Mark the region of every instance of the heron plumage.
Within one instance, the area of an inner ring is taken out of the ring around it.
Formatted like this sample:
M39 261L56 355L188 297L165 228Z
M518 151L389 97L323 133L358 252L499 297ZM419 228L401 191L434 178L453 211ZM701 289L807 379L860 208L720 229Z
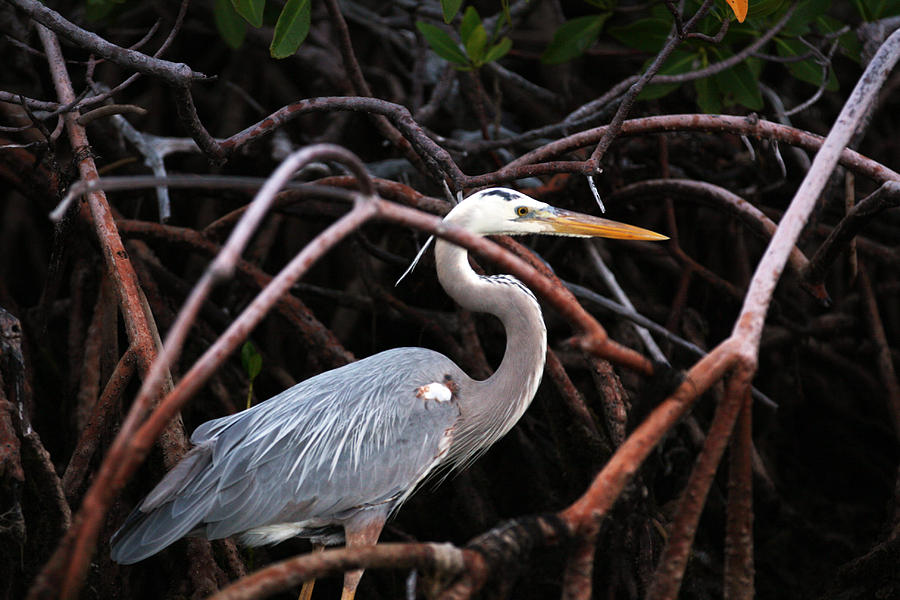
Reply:
M339 526L354 510L375 510L391 514L416 484L432 471L448 447L444 438L459 418L459 407L455 400L446 403L425 400L416 396L418 387L464 376L451 360L438 353L423 348L401 348L389 350L309 379L250 409L202 424L190 438L195 447L152 491L113 540L113 559L126 565L148 557L188 533L200 533L213 540L281 524L308 523L296 529L317 537L326 526ZM389 469L372 470L371 464L392 465ZM359 491L351 496L345 493L350 487ZM251 534L244 537L253 544L255 537Z
M201 424L190 438L195 447L149 494L112 538L111 558L120 563L135 563L192 532L213 539L236 535L249 545L272 543L299 535L323 543L337 543L342 526L349 544L375 543L386 519L428 475L468 465L511 429L528 408L540 382L546 355L546 330L536 296L518 280L508 275L481 276L470 267L466 250L440 239L435 244L436 270L443 289L464 308L498 316L506 333L506 348L499 368L485 381L472 380L446 356L421 348L401 348L387 351L313 377L248 410ZM555 208L511 189L495 188L475 193L453 209L444 219L477 234L535 234L663 240L659 233ZM345 597L352 597L362 571L345 573Z

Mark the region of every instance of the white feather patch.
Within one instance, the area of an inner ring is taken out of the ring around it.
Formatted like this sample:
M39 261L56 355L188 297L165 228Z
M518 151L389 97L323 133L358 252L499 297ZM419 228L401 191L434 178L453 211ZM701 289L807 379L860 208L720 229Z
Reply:
M417 388L416 396L425 400L435 400L439 402L449 402L452 398L452 390L447 386L438 382L434 382Z

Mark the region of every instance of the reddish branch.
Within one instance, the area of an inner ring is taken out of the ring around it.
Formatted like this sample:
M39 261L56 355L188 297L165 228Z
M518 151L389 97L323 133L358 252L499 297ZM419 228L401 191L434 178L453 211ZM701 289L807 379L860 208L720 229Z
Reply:
M677 27L678 31L669 36L666 42L646 70L628 90L618 108L603 137L600 139L587 162L591 165L592 173L584 173L591 175L601 173L600 161L616 137L626 117L639 93L653 78L683 38L684 34L690 32L703 16L708 12L712 5L712 0L705 0L695 14L681 27Z
M334 334L317 319L301 300L289 294L279 300L276 309L302 336L304 343L308 346L317 348L322 358L322 365L333 368L354 360L353 355L344 348ZM124 235L138 239L162 241L213 257L217 256L221 250L220 245L210 242L194 230L144 221L123 220L118 222L119 229ZM236 272L242 281L257 289L263 289L271 282L272 277L254 265L241 259L235 266Z
M141 373L146 375L156 357L156 347L152 336L153 326L145 309L138 280L120 239L105 195L101 190L87 194L87 202L91 215L90 219L98 239L107 270L113 281L126 330ZM74 597L85 573L96 543L99 521L83 529L84 521L77 518L51 559L45 566L30 593L33 598L55 595L62 586L62 597ZM38 25L39 34L44 45L57 93L62 103L71 103L75 97L65 66L58 40L48 29ZM90 145L83 127L77 123L78 113L71 112L64 115L70 143L79 158L77 162L81 178L90 181L98 178L96 166L90 152ZM122 427L126 431L130 421L132 428L139 415L150 407L153 398L146 398L143 403L136 403ZM175 431L171 439L183 441L184 433ZM114 468L108 460L103 463L108 472ZM89 506L94 498L89 494L83 502ZM115 441L109 453L114 454L117 446ZM123 444L120 435L117 439L120 451ZM102 480L103 466L97 480Z
M575 422L579 423L593 440L598 441L602 439L598 429L582 395L572 382L555 352L548 349L545 369L547 374L556 386L566 406L574 418Z
M682 179L657 179L643 181L628 185L615 191L610 197L610 201L626 199L630 200L645 199L650 195L661 196L675 195L688 200L706 203L717 208L723 208L737 217L755 233L765 239L770 239L777 229L777 225L762 212L749 202L725 188L706 182ZM808 270L809 262L801 250L795 246L790 252L790 264L797 273L802 275ZM815 285L806 284L807 289L818 299L823 300L828 298L823 283L819 282ZM890 183L886 185L900 185Z
M221 142L221 147L225 152L230 153L250 141L268 133L303 114L318 112L351 111L384 116L404 135L432 173L443 173L450 181L456 189L463 190L466 178L447 151L435 143L413 119L408 109L403 106L375 98L353 97L322 97L303 100L285 106L271 114L261 121L244 129Z
M580 539L569 555L563 576L563 587L562 600L590 600L593 596L593 568L596 551L596 541L594 537L587 536Z
M465 568L466 560L465 554L472 551L462 551L449 544L405 544L387 543L374 546L359 546L306 554L268 566L234 583L214 596L210 600L249 600L262 597L297 586L304 581L320 578L359 568L387 568L426 571L445 577L451 577L459 573Z
M5 483L11 479L20 483L26 481L22 467L20 452L20 443L13 424L14 415L17 411L15 405L7 400L2 370L0 370L0 482Z
M887 410L892 423L895 436L900 441L900 385L894 365L892 351L884 327L870 278L865 267L861 266L859 272L859 283L866 319L877 350L876 359L878 368L887 397Z
M821 284L828 270L841 253L845 250L862 228L885 210L900 205L900 181L887 181L877 190L862 200L854 206L828 235L826 239L816 251L804 272L804 279L811 285Z
M724 342L716 350L700 360L689 370L684 381L673 394L659 405L628 437L594 480L590 487L582 497L561 513L577 536L596 536L601 520L607 513L648 455L670 429L688 412L700 394L707 390L725 374L736 362L732 343Z
M795 128L760 119L754 116L747 117L720 115L685 114L638 118L624 121L620 136L630 136L682 131L696 131L742 135L763 139L770 139L796 146L812 152L818 151L824 141L821 137ZM518 173L528 166L541 164L566 153L595 144L604 134L608 127L604 126L591 129L554 141L521 156L494 173L469 178L466 183L471 186L487 185L501 181L508 181L519 177ZM900 181L900 174L852 150L844 148L840 154L839 161L842 166L880 183L890 180ZM585 164L581 162L557 163L567 165L570 170L577 172Z
M445 215L450 209L449 203L420 193L401 183L373 177L372 182L379 196L434 214ZM282 191L277 196L272 208L279 208L293 204L301 199L314 197L328 198L332 187L347 190L356 189L356 179L349 176L333 176L320 179L313 184L306 184L302 188ZM212 239L222 238L248 209L245 205L218 218L203 229L203 235ZM353 201L349 194L336 193L332 197L348 202Z
M753 499L752 488L753 478L752 405L749 392L745 391L730 448L727 515L726 524L724 577L724 597L730 600L752 600L754 596L753 525Z
M687 484L680 497L677 511L673 522L668 531L668 539L650 588L646 596L648 600L661 600L677 597L706 498L736 421L748 394L753 372L750 368L737 368L729 379L724 396L718 406L702 450L698 456Z
M73 452L62 478L62 484L66 497L72 500L76 497L86 477L90 464L101 438L113 425L112 417L134 372L135 362L135 353L127 349L112 373L100 398L94 403L92 412Z
M345 69L356 95L367 97L373 96L370 88L364 77L361 69L354 53L350 33L339 6L337 0L326 0L326 6L338 39L338 44ZM431 169L426 169L419 155L414 152L408 140L382 115L374 115L372 119L378 131L406 156L423 174L433 177L438 173Z

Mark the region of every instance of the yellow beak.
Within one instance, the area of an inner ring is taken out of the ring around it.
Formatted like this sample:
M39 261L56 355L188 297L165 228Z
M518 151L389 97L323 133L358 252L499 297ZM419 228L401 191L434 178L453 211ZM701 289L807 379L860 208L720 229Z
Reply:
M542 225L542 230L547 233L559 235L583 237L602 237L606 238L656 241L667 240L667 236L642 228L602 218L557 208L534 214L531 218Z

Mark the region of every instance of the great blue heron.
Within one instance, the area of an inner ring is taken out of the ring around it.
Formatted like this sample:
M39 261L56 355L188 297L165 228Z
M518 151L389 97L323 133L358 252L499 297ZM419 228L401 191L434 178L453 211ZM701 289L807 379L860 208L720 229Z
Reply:
M201 424L190 438L194 446L136 508L112 538L111 559L124 564L134 563L158 552L189 533L213 539L237 536L248 546L271 544L299 536L323 546L345 540L348 545L375 544L386 520L425 478L439 469L456 469L471 462L509 431L522 416L535 395L545 365L546 331L538 301L522 283L510 275L480 276L470 267L466 250L439 238L435 245L436 270L441 285L454 300L469 310L497 315L506 330L506 350L499 368L485 381L472 380L449 357L425 348L391 349L311 378L250 409ZM510 189L494 188L477 192L456 206L444 219L477 234L534 234L652 240L667 239L649 230L559 209ZM342 598L352 598L363 571L346 572Z

